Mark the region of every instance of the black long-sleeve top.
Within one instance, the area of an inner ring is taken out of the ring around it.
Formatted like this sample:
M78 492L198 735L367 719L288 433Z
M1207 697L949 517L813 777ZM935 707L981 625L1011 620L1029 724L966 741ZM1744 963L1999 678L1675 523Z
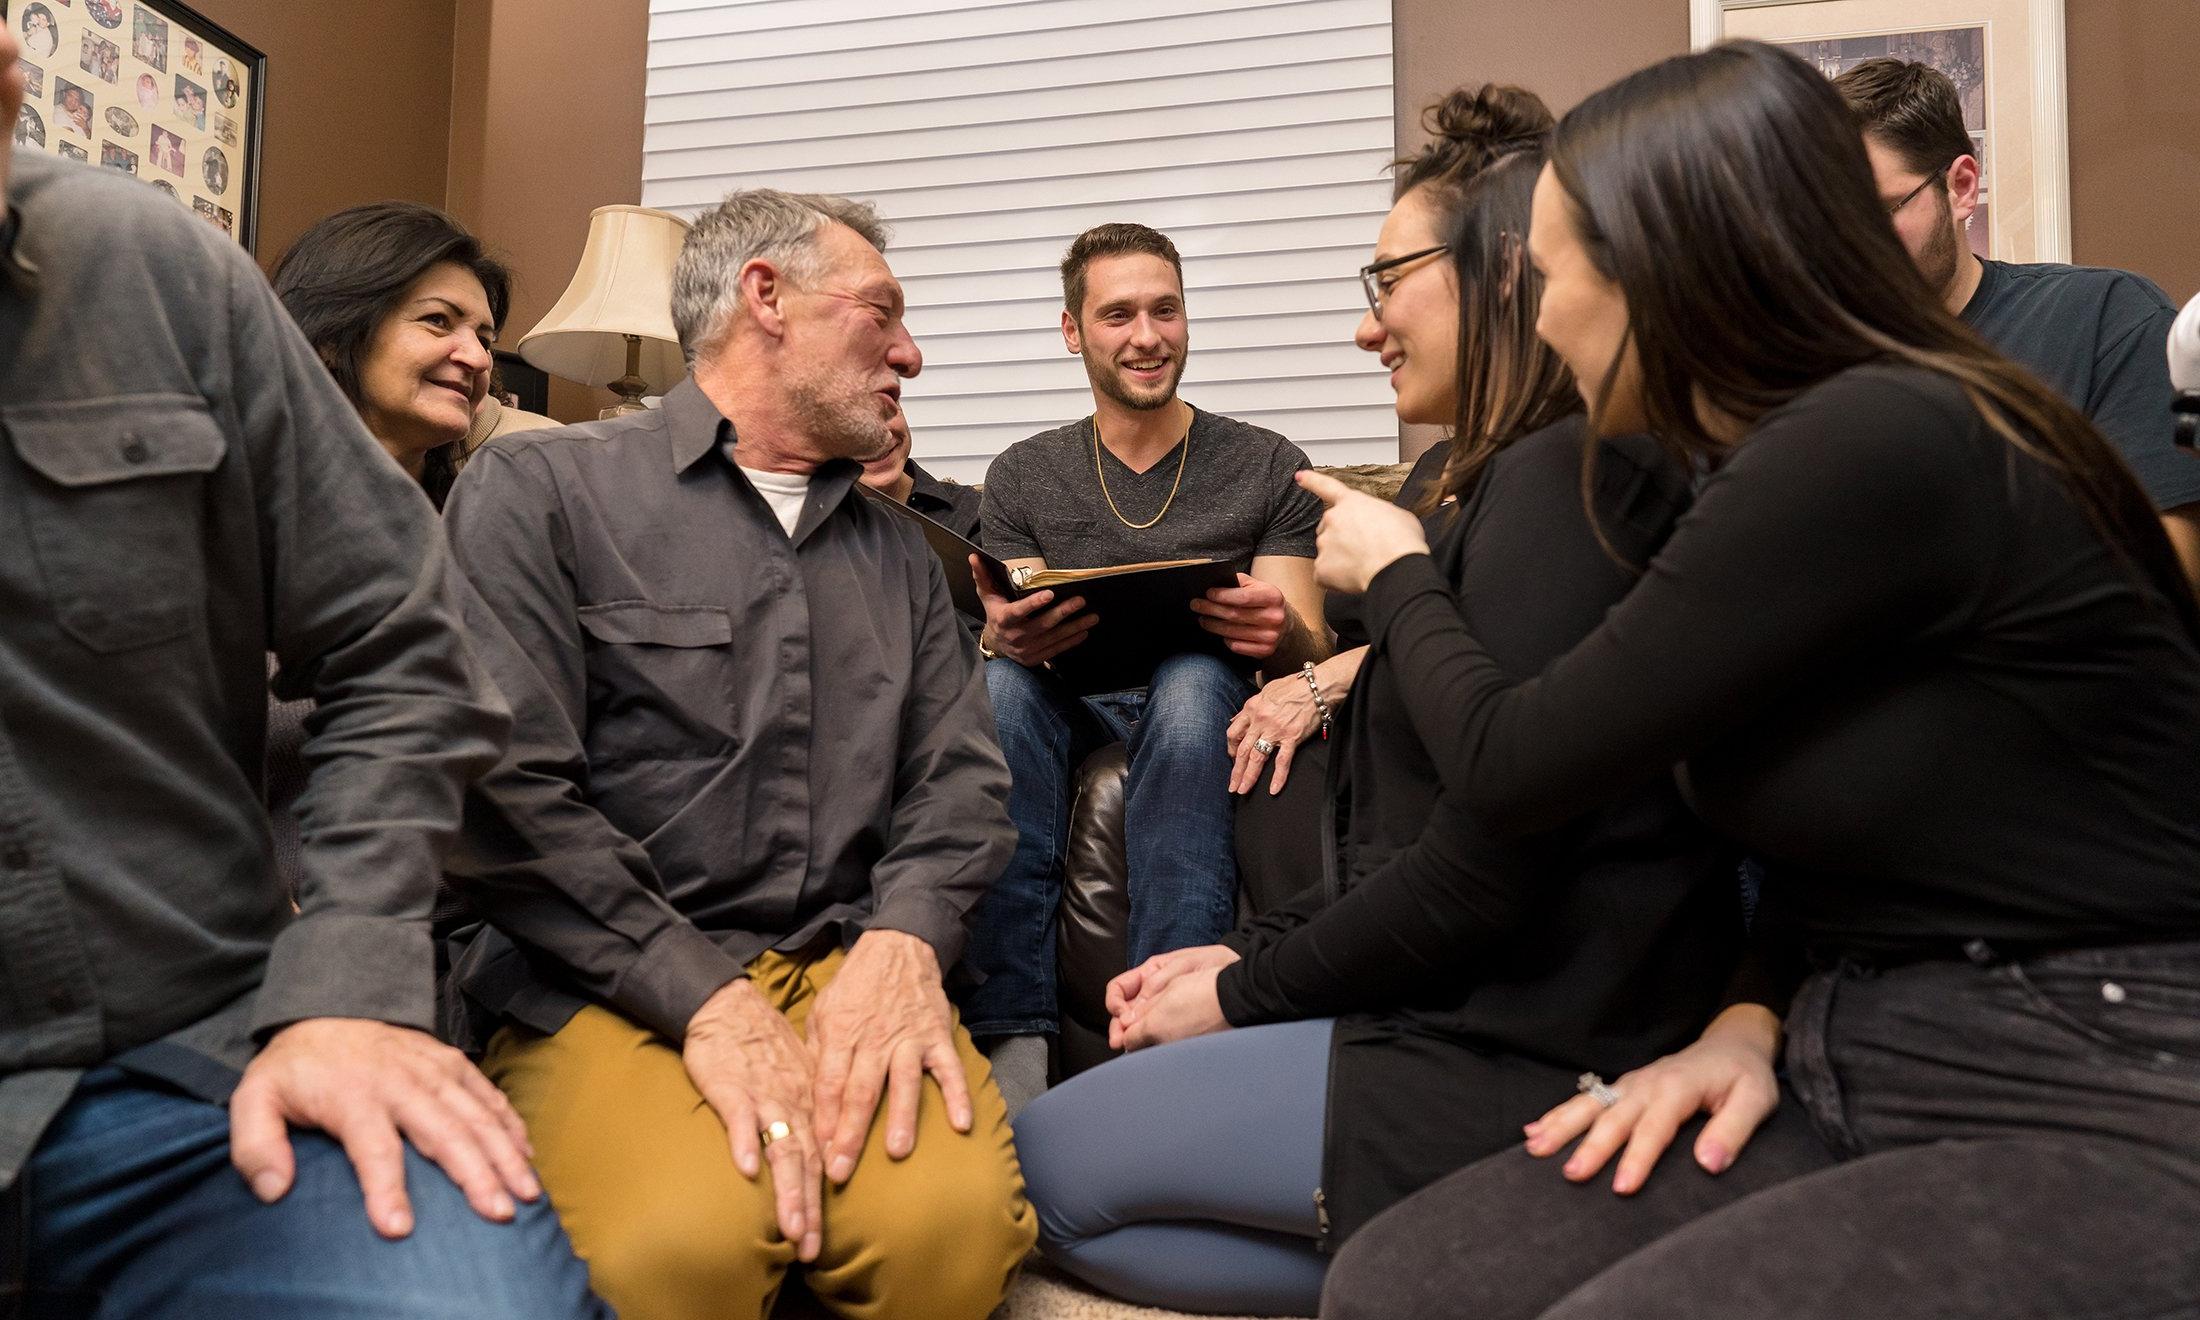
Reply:
M1670 775L1646 778L1612 801L1524 837L1505 837L1477 822L1444 755L1455 739L1442 639L1459 633L1463 615L1483 621L1495 661L1507 672L1531 676L1592 632L1668 534L1687 498L1688 477L1643 436L1603 443L1595 504L1608 549L1592 527L1579 482L1585 431L1578 417L1518 440L1493 459L1455 513L1440 514L1427 569L1429 610L1415 597L1370 594L1364 604L1372 647L1344 709L1331 786L1338 824L1325 858L1328 883L1228 938L1241 955L1217 980L1222 1010L1234 1025L1354 1012L1415 1013L1441 1034L1578 1068L1622 1071L1686 1042L1715 1005L1740 944L1741 924L1731 852L1688 812Z
M1516 836L1575 816L1683 765L1684 786L1703 817L1769 860L1807 936L1824 953L1883 959L1948 954L1971 938L2029 947L2194 936L2200 921L2200 650L2164 597L2107 546L2050 468L1998 438L1952 381L1917 369L1874 365L1846 370L1764 417L1710 477L1643 579L1593 633L1530 680L1519 679L1492 644L1497 621L1471 601L1456 609L1439 564L1417 555L1385 568L1366 594L1379 634L1421 675L1430 753L1450 793L1491 831Z

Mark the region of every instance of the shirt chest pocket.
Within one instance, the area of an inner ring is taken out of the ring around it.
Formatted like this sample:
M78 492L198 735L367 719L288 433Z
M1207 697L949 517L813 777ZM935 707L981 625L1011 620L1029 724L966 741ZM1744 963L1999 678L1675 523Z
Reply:
M611 764L628 761L707 759L729 756L739 741L733 699L733 638L731 617L725 608L630 601L580 606L577 617L586 637L587 663L588 749L592 763Z
M0 428L20 469L14 481L24 526L51 611L63 632L95 652L116 652L158 644L186 634L204 619L207 589L204 537L207 475L221 464L228 445L203 400L187 395L154 395L0 408Z

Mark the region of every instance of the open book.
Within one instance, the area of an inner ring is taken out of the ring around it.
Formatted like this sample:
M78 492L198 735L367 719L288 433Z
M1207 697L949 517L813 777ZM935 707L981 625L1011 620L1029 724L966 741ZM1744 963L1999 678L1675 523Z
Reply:
M1040 590L1055 589L1058 597L1079 596L1100 620L1079 643L1055 657L1046 667L1075 695L1088 695L1146 687L1160 662L1184 652L1214 655L1248 676L1258 667L1256 661L1230 653L1223 639L1201 627L1189 604L1212 588L1236 586L1236 566L1227 561L1188 559L1082 569L1049 569L1030 574L1022 584L1012 582L1007 565L957 533L901 503L864 488L876 504L915 523L941 563L957 609L980 618L985 613L969 561L974 554L997 592L1016 600Z

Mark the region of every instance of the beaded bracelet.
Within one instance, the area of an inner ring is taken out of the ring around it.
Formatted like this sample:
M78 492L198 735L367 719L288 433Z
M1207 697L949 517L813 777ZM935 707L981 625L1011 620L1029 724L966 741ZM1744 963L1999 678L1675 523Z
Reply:
M1309 688L1320 718L1320 737L1326 741L1330 736L1332 713L1329 704L1322 695L1315 664L1311 661L1302 663L1301 674Z

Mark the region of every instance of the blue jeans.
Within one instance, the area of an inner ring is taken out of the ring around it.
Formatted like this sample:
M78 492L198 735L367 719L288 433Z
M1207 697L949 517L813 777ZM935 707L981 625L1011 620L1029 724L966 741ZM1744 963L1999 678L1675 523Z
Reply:
M1332 1019L1262 1025L1199 1037L1115 1058L1034 1099L1014 1124L1026 1187L1040 1224L1040 1250L1057 1266L1112 1295L1150 1306L1209 1313L1314 1316L1328 1260L1317 1247Z
M515 1222L499 1225L480 1219L446 1175L408 1147L406 1174L416 1227L404 1240L384 1241L368 1224L358 1183L341 1148L320 1133L292 1133L297 1173L291 1190L273 1206L260 1203L230 1164L228 1111L108 1066L89 1074L33 1153L18 1189L28 1218L8 1231L26 1233L27 1315L30 1319L160 1317L166 1320L259 1320L269 1318L447 1317L451 1320L608 1319L547 1200L521 1205Z
M1112 741L1124 741L1129 752L1125 829L1129 908L1127 955L1131 966L1158 952L1218 941L1234 924L1236 876L1225 730L1252 691L1229 667L1211 656L1183 654L1159 665L1147 690L1080 699L1063 692L1048 676L1004 659L987 662L986 676L999 736L1012 777L1008 810L1019 832L1010 866L975 909L967 960L984 982L961 996L964 1021L973 1036L1044 1033L1057 1030L1056 927L1076 770L1090 753Z

